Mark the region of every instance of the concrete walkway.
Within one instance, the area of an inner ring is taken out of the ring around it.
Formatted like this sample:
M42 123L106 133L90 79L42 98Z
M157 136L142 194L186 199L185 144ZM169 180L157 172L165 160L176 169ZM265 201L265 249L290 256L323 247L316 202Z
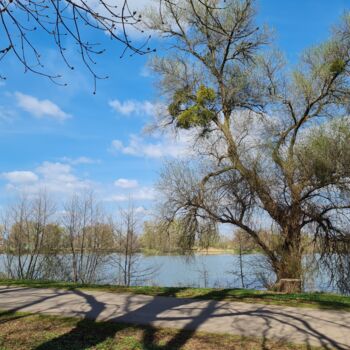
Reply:
M76 316L99 320L103 320L181 329L198 330L216 333L225 333L274 339L323 347L325 349L350 349L350 312L330 311L325 311L302 308L298 308L231 302L201 301L190 299L182 299L166 297L151 297L142 295L118 294L77 290L73 291L50 289L43 289L0 287L0 309L65 316Z

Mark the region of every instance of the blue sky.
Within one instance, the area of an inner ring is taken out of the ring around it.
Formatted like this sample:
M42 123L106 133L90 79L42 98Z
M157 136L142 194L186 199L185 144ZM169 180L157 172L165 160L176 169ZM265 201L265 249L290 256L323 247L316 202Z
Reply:
M119 57L122 47L103 38L108 52L99 59L98 71L109 75L109 79L98 82L97 94L93 95L93 80L82 65L76 65L74 72L68 72L57 53L46 39L39 38L38 42L46 57L47 67L63 73L68 86L57 86L46 79L32 74L24 74L22 69L10 55L1 64L0 73L8 78L0 84L0 147L2 160L0 164L0 206L19 191L33 192L43 187L59 196L66 196L77 190L92 188L107 202L123 205L131 195L139 207L150 208L156 195L153 187L164 159L181 157L184 152L183 139L176 143L168 137L143 135L142 130L151 120L154 108L159 102L154 85L154 80L145 67L148 56ZM295 63L303 49L327 38L330 26L338 20L344 10L349 9L348 0L295 0L291 1L259 0L258 5L258 22L267 24L275 29L277 46L283 50L290 62ZM151 1L133 0L134 4L146 4ZM76 62L79 57L72 55L72 61ZM154 40L151 44L156 48L158 43Z

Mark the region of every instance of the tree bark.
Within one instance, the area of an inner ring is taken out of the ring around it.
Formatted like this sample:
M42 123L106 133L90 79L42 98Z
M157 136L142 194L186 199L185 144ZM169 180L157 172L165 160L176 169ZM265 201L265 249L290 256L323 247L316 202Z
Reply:
M301 283L303 271L302 266L301 236L300 229L294 225L288 225L283 231L283 238L284 240L280 248L280 260L278 266L278 270L276 271L277 277L276 289L281 292L296 293L301 293Z

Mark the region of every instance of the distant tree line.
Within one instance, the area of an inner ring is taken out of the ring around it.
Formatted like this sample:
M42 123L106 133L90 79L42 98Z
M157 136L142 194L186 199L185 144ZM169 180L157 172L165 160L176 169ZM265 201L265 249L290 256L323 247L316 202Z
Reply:
M221 242L227 241L221 237L216 226L207 226L202 228L200 236L196 237L192 249L188 249L188 245L186 241L188 237L186 234L188 227L185 226L183 222L176 220L170 223L154 220L156 221L148 221L144 223L143 233L140 238L141 247L145 253L187 253L197 249L202 250L213 248L217 248ZM228 244L225 243L223 248L228 248Z
M120 229L123 219L130 214L122 210L116 219L106 215L92 194L79 197L74 195L64 206L64 210L59 213L47 194L43 193L31 199L23 197L10 206L4 216L5 218L0 228L0 251L19 257L25 256L25 260L31 255L43 255L68 254L72 255L75 280L77 280L79 256L86 256L92 254L122 253L129 249L129 244L125 243ZM187 229L181 221L174 221L170 223L159 220L149 220L140 225L136 233L129 239L135 252L150 254L163 254L186 253L199 250L204 251L209 249L224 250L247 253L260 252L260 247L245 230L237 230L229 234L220 234L217 227L213 226L202 229L202 235L197 237L191 250L187 249L186 234ZM271 249L276 250L280 243L279 234L261 229L259 236ZM35 265L37 258L29 259L30 263ZM135 223L127 222L125 226L130 226L134 227ZM307 244L310 240L305 236L304 240Z
M130 213L122 211L115 217L108 216L92 194L73 197L63 205L63 210L59 210L46 193L42 193L30 198L21 196L16 202L9 206L3 216L2 224L0 228L0 250L8 254L18 257L20 266L27 264L21 261L32 255L41 255L54 256L58 254L71 254L75 280L78 280L79 268L83 256L90 254L122 253L129 248L129 244L124 244L123 234L119 231L124 224L128 230L136 224L129 221L135 218L128 218L129 222L123 222ZM163 221L150 220L138 224L137 232L129 239L134 251L150 254L188 253L186 238L187 227L181 221L175 221L169 224ZM204 226L201 230L201 235L196 238L195 249L203 250L211 248L222 249L238 249L234 235L224 236L219 234L217 226ZM29 259L31 265L36 263L38 259ZM27 275L23 271L19 273L21 279ZM30 273L27 277L33 277Z

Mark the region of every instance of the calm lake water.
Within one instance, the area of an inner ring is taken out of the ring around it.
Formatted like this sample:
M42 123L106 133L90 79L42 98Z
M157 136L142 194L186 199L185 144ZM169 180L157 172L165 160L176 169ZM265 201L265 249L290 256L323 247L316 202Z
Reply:
M242 288L242 282L240 276L240 271L239 256L228 254L220 254L216 255L195 255L190 257L174 255L175 256L147 256L139 255L136 264L136 270L152 269L154 271L151 276L144 279L135 279L133 284L138 285L167 286L211 287L224 288ZM248 254L243 256L243 264L244 288L265 289L263 280L274 281L274 275L268 268L262 255L257 254ZM324 272L314 271L307 276L304 287L307 291L336 291L336 289L328 283L329 280ZM118 269L113 262L117 256L116 254L109 257L99 271L99 283L108 283L112 284L117 282ZM0 256L0 271L4 271L4 256Z
M139 284L161 286L188 286L197 287L238 288L242 288L242 282L240 276L240 271L239 256L228 254L220 254L218 255L195 255L191 257L181 256L140 256L139 265L141 268L154 267L156 271L150 279ZM244 288L265 289L264 284L262 280L274 281L276 276L269 270L263 256L258 254L248 254L243 256L243 264ZM305 290L312 291L336 291L335 287L329 284L329 278L324 272L314 271L309 273L304 284ZM112 284L115 274L114 268L110 265L104 267L105 281Z

